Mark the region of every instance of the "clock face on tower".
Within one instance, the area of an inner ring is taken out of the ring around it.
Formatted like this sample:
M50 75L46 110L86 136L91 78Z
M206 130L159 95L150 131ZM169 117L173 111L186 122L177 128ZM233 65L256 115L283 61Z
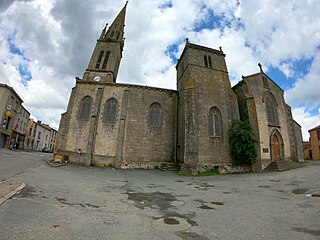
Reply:
M100 76L95 76L94 79L96 81L100 81Z

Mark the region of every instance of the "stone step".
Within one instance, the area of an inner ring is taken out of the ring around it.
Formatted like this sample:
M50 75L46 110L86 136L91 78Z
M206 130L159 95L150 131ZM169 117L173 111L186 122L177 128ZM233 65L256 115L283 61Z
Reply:
M161 164L161 170L172 171L179 171L180 169L179 165L178 167L176 163L172 162L167 162L169 163L165 163Z
M297 168L303 167L303 165L297 162L287 161L274 161L276 162L271 162L264 170L264 172L271 171L284 171Z

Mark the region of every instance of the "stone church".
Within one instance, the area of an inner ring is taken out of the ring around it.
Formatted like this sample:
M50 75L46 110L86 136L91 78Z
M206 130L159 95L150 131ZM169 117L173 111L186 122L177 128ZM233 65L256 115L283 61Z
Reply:
M126 11L126 4L109 28L105 27L98 39L88 66L82 79L76 77L76 84L71 93L67 110L61 117L57 147L61 155L68 156L69 161L83 165L112 166L119 168L151 168L176 165L184 171L201 171L215 167L233 169L228 140L228 133L233 120L240 119L249 121L259 141L257 145L258 154L256 162L252 167L256 171L262 170L274 161L298 161L303 159L301 128L292 118L291 109L285 102L283 90L264 73L260 64L260 72L249 76L244 76L238 84L231 88L224 53L221 48L217 50L191 43L187 40L181 56L177 63L177 90L171 90L146 86L117 83L117 77L124 47L124 30Z

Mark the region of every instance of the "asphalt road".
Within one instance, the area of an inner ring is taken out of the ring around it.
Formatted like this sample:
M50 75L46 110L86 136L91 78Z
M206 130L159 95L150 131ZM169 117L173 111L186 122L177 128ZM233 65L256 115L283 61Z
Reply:
M29 168L35 167L36 166L42 163L42 159L45 157L49 157L51 155L50 154L39 152L28 152L17 150L18 151L1 148L0 149L0 181L3 181L5 179L15 175Z
M320 197L305 197L309 191L316 192L320 190L320 162L311 162L304 168L278 173L247 174L204 177L187 177L179 176L175 173L156 170L119 170L69 165L56 168L51 167L44 163L25 169L19 174L7 179L23 182L28 184L22 191L0 206L0 240L15 239L125 239L177 239L193 240L226 239L320 239ZM13 152L12 160L22 156Z

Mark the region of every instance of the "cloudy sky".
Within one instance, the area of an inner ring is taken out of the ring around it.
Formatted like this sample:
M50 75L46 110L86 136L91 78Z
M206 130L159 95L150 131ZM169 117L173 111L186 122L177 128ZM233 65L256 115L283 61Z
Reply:
M218 49L220 45L225 53L231 84L235 84L240 80L242 75L248 75L260 71L257 65L260 61L264 70L285 92L285 99L291 107L295 119L302 127L304 140L308 140L308 129L320 124L320 17L320 3L316 0L137 0L131 0L128 5L125 32L126 39L123 57L117 82L140 84L165 88L176 89L176 77L175 64L183 49L187 36L191 42ZM106 22L110 24L125 4L125 0L15 0L0 0L0 82L12 86L24 100L24 105L36 120L42 120L58 130L60 116L66 109L71 89L75 84L75 76L81 78L87 66L97 39Z

